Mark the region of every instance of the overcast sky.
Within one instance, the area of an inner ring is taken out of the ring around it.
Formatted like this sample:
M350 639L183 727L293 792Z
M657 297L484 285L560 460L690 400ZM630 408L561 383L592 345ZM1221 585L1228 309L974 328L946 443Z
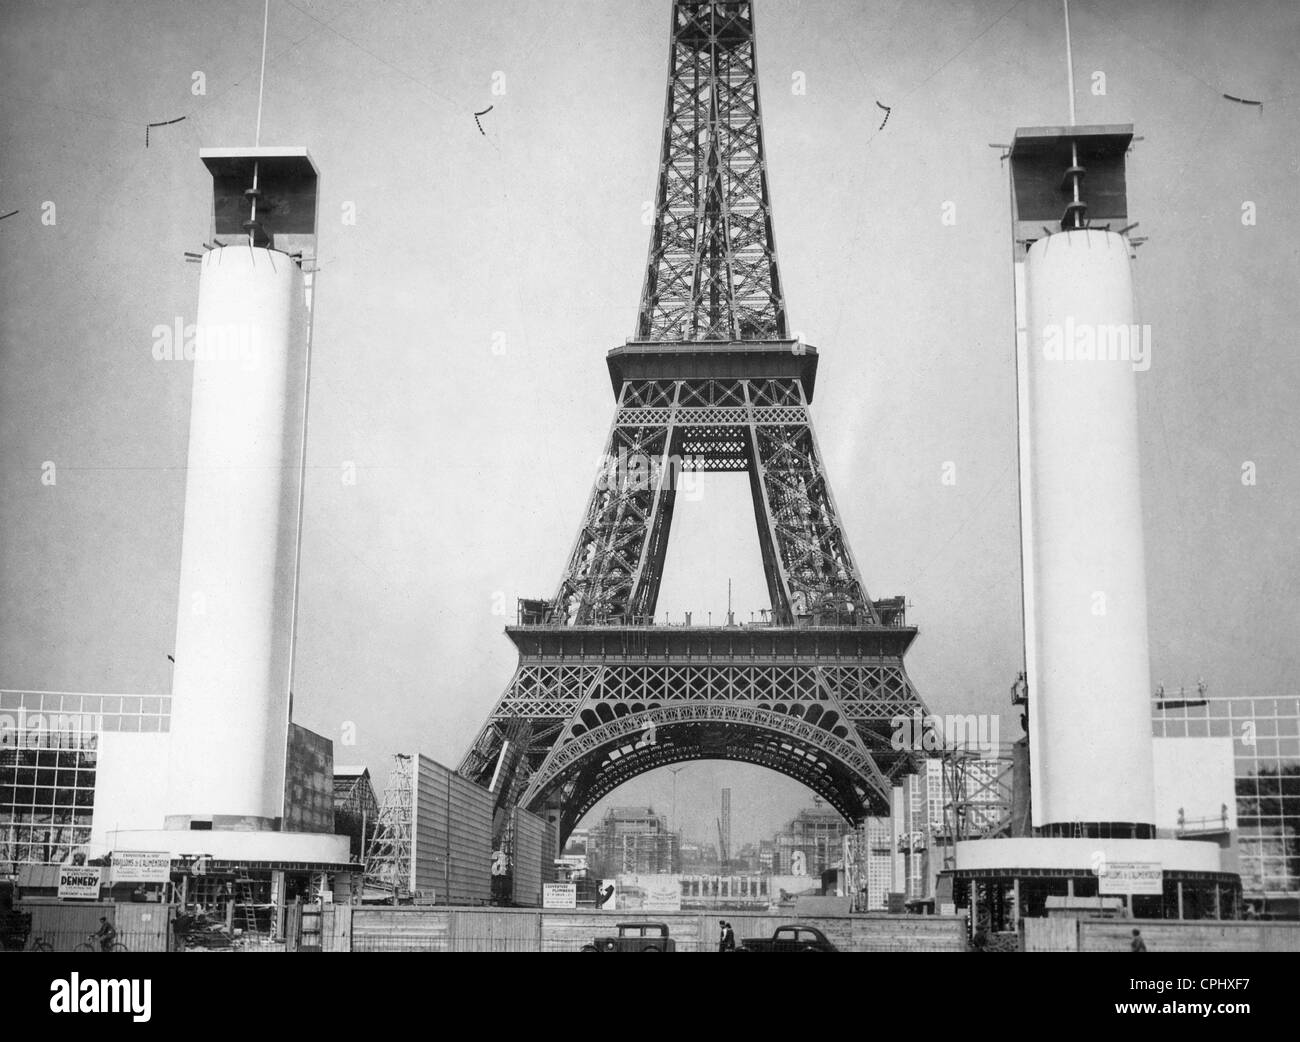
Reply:
M516 657L493 606L554 592L613 413L603 354L632 334L645 261L664 102L670 0L391 2L272 0L262 143L309 146L323 176L295 718L336 741L336 762L367 762L383 784L392 752L418 750L455 767L511 676ZM1015 469L1013 335L1007 174L996 149L1017 127L1066 121L1063 33L1058 0L757 0L758 54L776 232L791 324L822 352L814 415L833 487L871 595L906 594L920 632L907 666L932 710L1004 713L1003 738L1019 734L1007 690L1022 666ZM191 366L152 358L153 327L195 317L198 271L182 259L206 237L211 186L197 149L253 142L262 2L7 3L0 10L0 213L19 212L0 222L0 688L168 692L177 595ZM1300 160L1300 9L1288 2L1077 0L1072 7L1080 123L1132 122L1141 138L1130 159L1130 213L1148 237L1136 264L1141 320L1153 328L1153 365L1138 377L1153 680L1174 687L1204 678L1214 694L1294 694L1300 566L1296 547ZM659 611L725 612L728 577L741 618L767 603L745 478L711 475L702 500L678 506ZM811 794L758 768L699 763L678 776L678 816L699 839L711 834L721 785L732 785L736 841L771 833ZM610 800L673 809L667 771L629 783ZM1257 465L1257 485L1242 485L1243 462ZM1262 110L1220 96L1265 100Z

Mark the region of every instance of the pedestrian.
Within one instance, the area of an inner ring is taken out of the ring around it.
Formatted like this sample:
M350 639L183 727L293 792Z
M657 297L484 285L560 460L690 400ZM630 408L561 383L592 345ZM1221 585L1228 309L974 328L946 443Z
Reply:
M720 934L718 950L720 953L728 951L727 943L728 929L728 923L724 920L719 920Z
M185 940L188 932L194 921L194 917L184 912L182 908L177 907L173 915L172 924L174 950L180 952L185 950Z
M1148 950L1144 940L1141 936L1139 929L1135 928L1132 931L1132 938L1130 946L1130 950L1134 952L1145 952Z
M724 951L733 952L736 950L736 945L734 931L729 921L724 923L724 930L723 937Z

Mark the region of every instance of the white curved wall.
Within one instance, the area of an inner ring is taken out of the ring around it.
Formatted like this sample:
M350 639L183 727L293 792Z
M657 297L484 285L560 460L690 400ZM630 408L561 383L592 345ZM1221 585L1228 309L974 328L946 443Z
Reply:
M1135 323L1128 243L1121 236L1097 230L1055 234L1033 243L1025 262L1026 339L1022 380L1022 495L1027 496L1026 567L1027 654L1034 767L1033 824L1078 822L1153 822L1154 815L1149 667L1134 363L1130 358L1070 358L1056 345L1084 346L1090 329L1096 345L1114 331Z
M174 859L201 854L217 860L248 862L296 862L333 864L341 868L350 865L350 839L347 835L254 831L210 831L194 832L175 830L123 830L106 833L106 844L109 849L165 851Z
M1161 839L1147 840L1047 838L1000 838L957 842L955 852L957 870L1030 870L1053 869L1095 874L1099 856L1110 862L1129 861L1159 863L1166 872L1171 870L1207 873L1223 871L1224 851L1213 842Z
M174 673L167 815L237 815L278 818L282 811L289 696L307 347L307 332L302 273L286 255L244 245L214 249L204 256L201 269Z

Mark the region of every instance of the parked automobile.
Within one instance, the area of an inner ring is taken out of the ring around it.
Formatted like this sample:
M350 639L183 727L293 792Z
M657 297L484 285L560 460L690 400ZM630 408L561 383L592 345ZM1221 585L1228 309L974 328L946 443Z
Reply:
M585 945L581 948L581 952L675 952L677 943L670 937L667 924L658 922L617 923L618 936L596 937L591 944Z
M786 924L778 927L770 938L750 938L741 940L737 952L769 952L804 951L834 952L839 951L819 929L802 924Z

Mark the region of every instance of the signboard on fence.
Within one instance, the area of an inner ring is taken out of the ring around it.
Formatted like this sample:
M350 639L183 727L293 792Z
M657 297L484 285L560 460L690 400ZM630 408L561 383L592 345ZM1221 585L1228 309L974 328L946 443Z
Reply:
M667 912L676 912L682 910L682 899L680 883L675 879L670 883L646 885L644 889L642 911Z
M575 883L544 883L543 888L543 908L552 909L577 909L577 888Z
M82 866L60 865L59 871L57 896L61 899L99 899L101 884L101 869L97 866Z
M1160 895L1163 891L1163 877L1162 864L1158 862L1125 862L1107 861L1103 872L1099 874L1099 893L1103 895Z
M170 856L169 852L139 851L115 851L112 856L112 876L114 883L166 883L170 877Z

